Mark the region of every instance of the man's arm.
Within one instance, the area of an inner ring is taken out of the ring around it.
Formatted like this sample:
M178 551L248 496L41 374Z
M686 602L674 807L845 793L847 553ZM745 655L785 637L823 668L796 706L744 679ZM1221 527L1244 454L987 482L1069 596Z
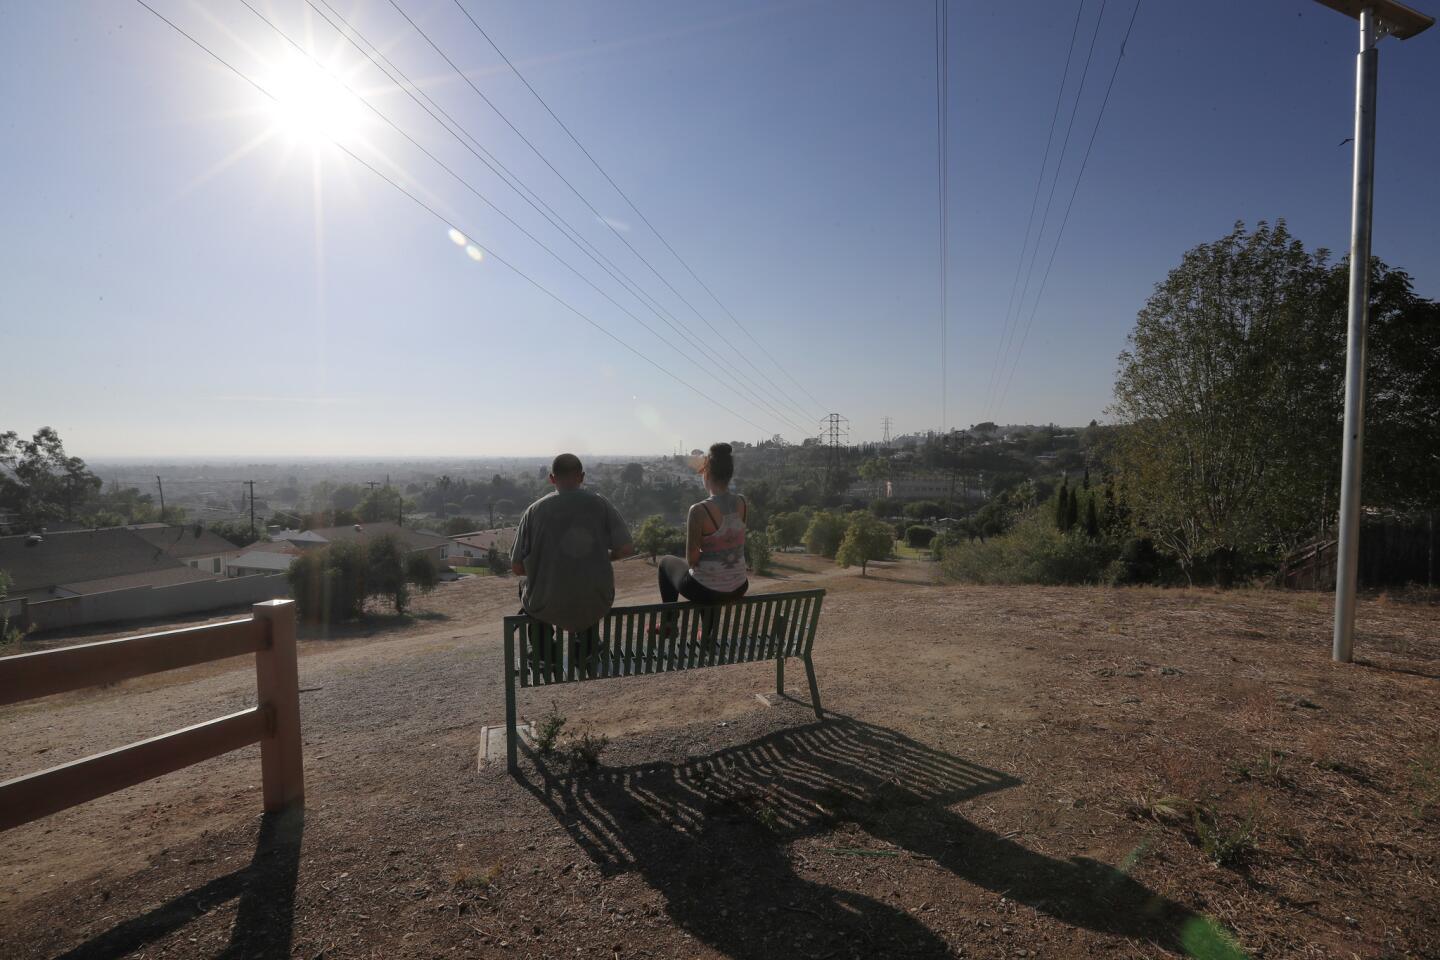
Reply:
M527 574L524 562L530 551L529 534L529 510L527 509L523 514L517 526L514 544L512 548L511 567L512 574L519 576L526 576Z
M608 515L607 521L609 528L610 541L608 554L610 561L617 561L634 555L635 549L630 536L628 525L615 507L605 498Z

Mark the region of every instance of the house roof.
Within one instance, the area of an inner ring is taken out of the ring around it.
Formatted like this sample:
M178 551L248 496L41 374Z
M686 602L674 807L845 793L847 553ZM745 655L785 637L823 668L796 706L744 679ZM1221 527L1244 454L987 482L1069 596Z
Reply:
M218 579L213 574L183 565L174 568L148 571L62 584L58 585L62 590L77 594L90 594L137 587L162 587L185 583Z
M263 550L252 550L244 553L230 560L228 566L236 568L287 571L299 551L278 552Z
M510 528L481 531L454 536L448 539L459 545L486 551L492 546L500 547L509 544L514 538L516 528Z
M239 549L236 545L208 529L195 525L170 525L170 526L138 528L132 531L137 536L163 550L168 555L177 559L232 553Z
M384 535L394 535L410 552L438 547L449 544L449 538L400 526L392 521L312 529L308 532L322 536L327 542L365 542Z
M5 570L12 580L11 593L17 595L45 591L63 585L84 584L134 574L142 574L163 579L167 572L181 569L192 575L198 573L132 531L122 528L46 533L43 537L19 536L0 537L0 570Z
M272 540L299 543L323 544L329 541L318 532L314 530L299 531L295 530L284 530L272 534Z
M293 543L288 541L281 540L277 541L258 541L243 548L244 553L265 553L289 555L299 555L302 551Z

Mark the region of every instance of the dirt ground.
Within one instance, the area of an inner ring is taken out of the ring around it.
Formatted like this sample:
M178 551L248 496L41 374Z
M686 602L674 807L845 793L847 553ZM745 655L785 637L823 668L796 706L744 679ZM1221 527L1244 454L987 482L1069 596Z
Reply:
M774 689L774 669L763 663L521 691L521 715L564 714L568 728L610 737L596 770L526 754L518 782L499 763L477 764L482 725L503 721L500 618L515 608L514 580L475 577L440 587L405 620L390 618L301 642L307 803L302 815L262 818L257 747L240 751L6 833L0 843L0 957L600 958L1117 957L1440 957L1440 606L1372 597L1361 605L1357 665L1329 663L1329 597L1284 592L939 587L921 562L872 565L868 579L810 558L784 557L787 566L754 590L827 587L815 656L827 721L811 714L802 669L789 670L789 699L766 706L754 694ZM244 707L254 701L253 667L243 658L0 710L0 778L11 777ZM620 565L621 602L652 601L654 569L637 560Z

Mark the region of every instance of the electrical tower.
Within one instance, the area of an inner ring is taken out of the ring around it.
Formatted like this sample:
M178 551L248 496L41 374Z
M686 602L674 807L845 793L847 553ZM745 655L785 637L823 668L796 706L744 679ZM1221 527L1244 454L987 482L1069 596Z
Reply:
M891 430L893 423L893 418L887 415L882 418L883 433L882 444L888 446L891 441Z
M838 492L841 476L841 449L850 449L850 421L834 412L819 421L819 441L825 449L825 484L829 492Z

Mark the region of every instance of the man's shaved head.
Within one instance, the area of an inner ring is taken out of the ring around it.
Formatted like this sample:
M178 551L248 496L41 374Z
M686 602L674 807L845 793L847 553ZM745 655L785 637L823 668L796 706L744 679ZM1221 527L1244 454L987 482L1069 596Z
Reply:
M570 480L577 479L583 475L583 466L578 457L569 453L563 453L556 456L552 462L551 471L552 476L558 480Z

